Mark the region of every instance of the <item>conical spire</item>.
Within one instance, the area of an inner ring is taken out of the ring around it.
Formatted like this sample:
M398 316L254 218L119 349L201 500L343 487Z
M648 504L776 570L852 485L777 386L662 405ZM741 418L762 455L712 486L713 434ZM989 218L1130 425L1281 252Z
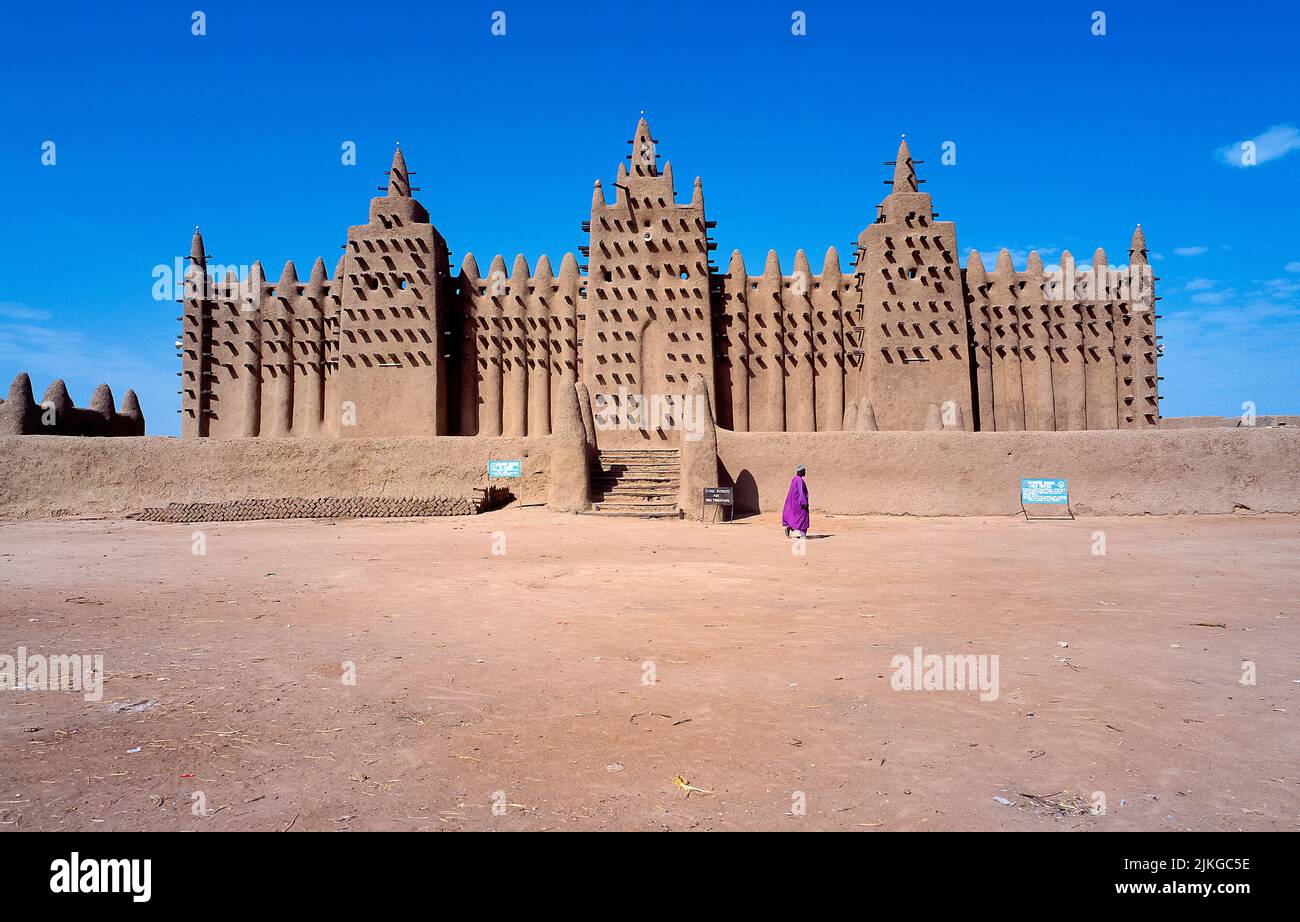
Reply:
M968 256L966 273L968 289L975 291L986 283L986 269L980 254L977 249L970 249Z
M122 434L129 436L145 436L145 420L135 390L129 389L124 396L119 414L121 418Z
M512 270L512 280L518 284L523 284L525 287L530 274L526 259L522 253L516 255Z
M470 279L476 279L480 277L480 271L476 260L473 254L467 252L462 262L462 274Z
M560 278L564 283L576 282L581 276L576 258L572 252L566 252L561 262L560 273Z
M395 151L389 176L388 197L400 197L407 198L411 197L411 189L408 169L399 143Z
M51 434L73 434L76 427L74 416L74 405L62 379L56 379L48 387L44 395L41 405L43 411L41 415L42 431Z
M57 379L48 386L41 403L51 405L61 417L63 410L72 408L73 404L64 381L61 379Z
M105 383L101 383L93 393L89 405L89 409L106 417L110 417L115 411L115 403L110 387Z
M1015 271L1010 252L1008 249L1004 248L1000 250L994 272L994 276L1006 277L1015 275Z
M836 247L830 246L827 251L824 261L822 273L824 277L828 277L833 276L838 279L841 275L841 270L840 259Z
M549 258L546 254L542 254L539 258L535 267L534 276L535 281L539 282L539 290L542 294L549 295L549 288L545 291L541 291L540 283L548 285L554 278L553 270Z
M700 176L695 176L691 204L697 206L703 204L702 182Z
M774 249L770 249L766 258L764 270L764 275L773 278L779 278L781 274L779 259L778 255Z
M332 277L333 280L341 280L344 274L343 269L345 262L346 256L340 256Z
M1077 297L1077 275L1075 259L1068 249L1063 251L1060 260L1061 287L1060 297L1071 301Z
M265 292L265 273L264 268L260 260L255 260L246 279L247 298L251 305L253 311L260 311L262 302Z
M201 234L198 226L196 226L192 240L191 251L190 255L192 262L200 266L204 266L206 262L206 254L204 241Z
M601 181L597 179L594 184L592 203L592 208L593 212L605 207L606 204Z
M896 156L892 192L914 192L918 190L913 162L904 134Z
M1138 224L1132 237L1129 254L1129 263L1135 265L1147 264L1147 246L1143 230L1140 224Z
M794 266L796 272L804 272L811 275L811 267L805 251L801 248L796 251Z
M325 265L322 257L318 257L314 262L304 290L304 296L318 302L324 295L327 279Z
M810 264L804 249L797 249L794 264L794 276L797 283L792 287L793 293L801 297L810 297L812 289L812 273Z
M629 178L629 173L626 163L620 162L616 171L615 190L615 206L626 206L628 199L627 185Z
M130 415L139 416L141 411L137 395L132 388L127 390L122 402L120 412L124 415Z
M732 278L747 279L747 273L742 254L739 249L733 249L730 259L728 272Z
M34 403L33 391L29 377L26 372L21 372L16 375L11 384L8 394L7 401L17 401L23 406Z
M495 282L499 280L503 280L508 277L504 258L501 254L497 254L490 264L488 277ZM489 287L489 293L496 294L491 287Z
M647 119L643 115L638 122L632 145L631 161L633 174L640 176L653 176L658 175L657 164L656 143L651 134Z
M1037 250L1034 250L1030 252L1027 262L1026 275L1037 277L1041 277L1044 272L1044 265L1042 259Z
M297 289L298 279L294 262L289 259L284 267L275 291L277 297L283 299L291 299L296 297L298 293Z

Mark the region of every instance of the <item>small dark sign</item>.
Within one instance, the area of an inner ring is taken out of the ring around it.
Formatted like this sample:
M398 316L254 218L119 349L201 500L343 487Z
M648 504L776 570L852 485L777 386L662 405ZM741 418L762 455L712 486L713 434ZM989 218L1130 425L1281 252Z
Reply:
M715 487L713 488L704 488L703 493L703 501L705 505L713 505L730 506L734 505L733 492L733 488L729 487Z

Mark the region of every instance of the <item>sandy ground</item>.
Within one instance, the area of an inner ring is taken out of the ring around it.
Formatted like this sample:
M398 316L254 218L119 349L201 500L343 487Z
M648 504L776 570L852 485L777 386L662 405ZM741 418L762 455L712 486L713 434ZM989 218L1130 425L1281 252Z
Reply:
M1300 739L1290 712L1300 707L1300 519L1278 516L1111 518L1032 524L1013 519L820 518L800 557L767 517L721 526L566 517L535 509L510 509L473 518L216 524L202 528L206 554L194 554L194 526L74 519L0 524L0 653L102 654L107 677L101 702L77 692L0 692L0 829L358 830L702 829L1295 829L1300 826ZM998 697L984 702L977 691L895 691L891 659L919 647L926 653L999 656ZM1241 685L1243 659L1255 663L1255 685ZM1078 812L1100 798L1106 813ZM682 791L675 776L708 793Z

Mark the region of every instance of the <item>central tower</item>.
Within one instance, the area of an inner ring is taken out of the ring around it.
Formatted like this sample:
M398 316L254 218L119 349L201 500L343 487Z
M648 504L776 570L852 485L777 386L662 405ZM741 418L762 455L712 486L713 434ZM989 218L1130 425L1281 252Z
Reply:
M691 374L702 373L713 397L714 372L710 294L709 243L700 180L696 178L690 203L676 203L671 162L658 168L657 142L643 117L631 142L630 166L619 164L614 205L607 204L600 181L596 181L592 204L585 326L582 340L583 380L592 396L600 446L666 446L678 443L682 408Z
M445 435L449 431L446 361L451 318L447 245L423 206L413 198L409 172L400 148L395 153L386 193L371 200L368 224L349 227L343 270L337 390L338 433L343 436Z
M922 430L932 421L956 430L972 428L970 357L962 277L957 257L955 224L936 220L929 194L922 193L906 140L902 140L896 157L891 191L882 202L876 221L860 233L854 269L859 289L856 317L861 355L856 371L850 367L846 382L846 398L858 400L860 409L870 400L879 430Z

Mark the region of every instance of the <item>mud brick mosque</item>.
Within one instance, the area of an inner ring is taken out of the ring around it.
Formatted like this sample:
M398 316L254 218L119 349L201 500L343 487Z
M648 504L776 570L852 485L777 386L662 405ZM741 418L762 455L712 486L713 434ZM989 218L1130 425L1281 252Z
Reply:
M202 235L193 238L181 320L183 437L545 436L552 433L560 393L579 383L601 446L667 447L677 440L671 413L640 428L613 425L656 397L670 406L695 374L702 375L719 428L741 431L1155 429L1160 422L1153 284L1141 227L1133 235L1125 273L1108 272L1106 253L1096 250L1090 271L1078 271L1068 251L1050 275L1036 252L1019 273L1004 249L990 273L974 250L961 269L955 223L938 220L905 139L898 149L888 192L846 259L829 249L816 272L802 249L787 274L773 251L755 274L736 251L724 271L711 260L716 247L699 177L687 200L678 201L671 162L659 165L658 142L642 117L611 192L595 182L586 244L558 261L492 258L485 274L471 254L454 273L448 244L413 191L403 151L396 151L384 194L371 199L368 222L348 228L344 254L331 277L319 258L303 282L290 262L272 284L258 262L246 280L210 277Z

